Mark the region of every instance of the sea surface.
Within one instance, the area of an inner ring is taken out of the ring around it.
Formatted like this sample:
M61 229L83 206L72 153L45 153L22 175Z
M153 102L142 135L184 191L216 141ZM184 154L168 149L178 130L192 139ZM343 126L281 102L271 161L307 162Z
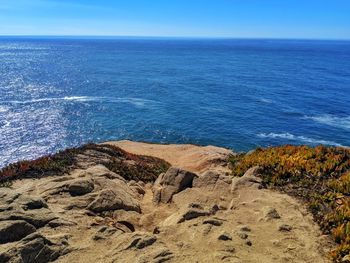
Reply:
M342 41L212 39L124 38L18 38L0 37L0 167L20 159L31 159L69 147L91 142L126 139L166 143L191 143L204 145L211 144L231 148L237 151L247 151L258 146L293 144L350 146L350 42Z

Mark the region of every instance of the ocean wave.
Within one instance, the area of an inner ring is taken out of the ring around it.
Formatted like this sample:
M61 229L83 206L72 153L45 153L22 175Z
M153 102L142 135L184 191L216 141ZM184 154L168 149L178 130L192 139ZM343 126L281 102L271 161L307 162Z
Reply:
M259 98L258 101L264 103L269 104L273 103L273 101L269 99L263 98Z
M116 103L129 103L133 105L138 107L142 107L146 104L153 103L153 104L158 102L151 100L138 98L128 97L102 97L82 96L65 96L67 97L57 98L44 98L28 100L20 101L17 100L13 101L4 101L0 103L21 104L28 104L44 102L66 101L79 102L95 102ZM1 109L0 107L0 111L1 113Z
M8 111L8 108L5 107L0 105L0 113L4 113Z
M297 136L290 133L261 133L257 136L261 138L266 138L281 139L293 141L298 141L303 143L314 144L312 145L322 144L331 146L335 146L349 148L348 146L345 146L335 142L326 140L310 138L311 137L301 136Z
M325 115L313 116L304 116L304 119L307 119L312 120L316 122L330 126L337 127L337 128L350 129L350 116L344 117L340 117L328 114L323 114Z

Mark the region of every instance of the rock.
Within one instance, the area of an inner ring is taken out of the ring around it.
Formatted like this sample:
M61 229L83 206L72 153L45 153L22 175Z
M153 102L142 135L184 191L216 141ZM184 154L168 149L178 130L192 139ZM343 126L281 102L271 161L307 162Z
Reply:
M39 197L27 196L25 195L20 198L19 197L18 204L25 210L32 210L44 208L48 208L46 201L43 198Z
M29 211L20 210L10 211L6 213L1 213L0 216L0 221L7 220L22 220L27 222L37 228L43 227L44 226L49 222L57 218L58 217L54 215L50 209L44 208L40 208L42 209L28 210Z
M38 263L43 263L50 262L56 260L60 256L70 252L70 250L67 245L62 244L62 242L59 244L55 244L43 236L36 233L34 233L22 239L19 243L14 243L15 245L4 252L0 252L0 262L18 262L29 263L33 262Z
M128 226L128 227L132 232L136 229L135 228L134 226L139 224L140 219L142 216L143 215L139 213L134 211L116 210L115 212L114 210L112 217L119 222L120 222Z
M98 240L105 239L111 236L117 232L118 230L116 228L112 227L102 226L93 237L93 240L97 241ZM122 233L122 231L118 231L121 233Z
M242 239L247 239L248 237L248 235L246 233L242 232L238 232L237 235Z
M120 209L128 211L132 211L141 212L140 206L136 200L125 190L121 187L118 188L102 190L95 200L88 205L88 209L94 212L100 212Z
M138 183L133 180L129 182L128 185L130 188L131 189L141 195L144 195L145 194L145 190L142 188L145 186L142 186Z
M252 242L249 240L247 240L246 243L246 245L251 246L252 246Z
M206 216L210 215L210 212L204 210L192 208L183 213L178 223L181 223L185 221L194 219L202 216Z
M204 188L206 188L212 190L225 188L230 186L232 179L230 176L223 175L223 174L217 171L210 170L206 172L201 176L194 178L193 183L193 187Z
M284 232L288 232L292 230L292 226L285 224L283 224L279 226L278 229L279 231Z
M131 243L126 249L136 248L138 249L142 249L151 245L156 242L157 238L156 236L152 235L145 235L141 236L137 234L134 237L133 241Z
M196 177L193 181L193 187L203 188L206 187L214 188L220 176L220 173L216 171L207 171L201 176Z
M154 195L153 200L156 203L167 203L171 201L173 195L182 191L187 188L192 187L193 179L197 176L192 173L175 167L171 167L164 175L162 173L159 177L153 187L153 191Z
M0 221L0 244L17 241L36 231L36 228L32 225L24 221L20 220L16 221Z
M271 207L264 207L263 210L263 212L265 220L268 220L277 219L281 218L279 214L275 208Z
M221 221L223 220L219 220L214 218L209 218L211 219L207 219L203 221L203 224L210 224L216 226L221 226L223 222Z
M257 176L260 175L261 171L261 169L259 166L255 166L246 171L246 173L241 177L234 177L232 180L231 188L231 192L233 193L239 189L241 188L248 187L252 187L259 188L261 184L262 180L262 179Z
M111 171L106 167L103 165L99 164L88 168L88 169L80 171L79 175L77 176L82 177L93 177L91 178L101 177L109 179L118 179L125 182L125 179L119 175Z
M218 240L226 241L231 240L232 240L232 237L229 233L225 232L223 233L218 236Z
M208 211L201 208L193 208L190 204L190 208L183 209L177 213L174 214L170 216L163 221L161 225L164 226L176 225L177 224L200 217L204 216L208 216L212 214Z
M66 220L58 218L59 219L55 219L49 222L48 225L49 227L54 228L64 226L71 226L78 225L74 222L73 222Z
M1 189L0 204L1 211L0 216L0 221L13 221L18 220L25 221L30 224L37 228L42 227L54 219L57 218L48 207L46 203L43 199L39 197L35 197L22 194Z
M165 248L161 248L159 249L152 254L154 254L153 259L155 263L160 263L168 261L172 259L173 258L173 254L169 249Z
M243 225L244 226L240 226L237 228L241 231L246 232L250 232L251 230L249 226Z
M94 187L94 185L92 181L88 179L77 179L68 185L68 192L73 196L77 196L84 195L93 191Z

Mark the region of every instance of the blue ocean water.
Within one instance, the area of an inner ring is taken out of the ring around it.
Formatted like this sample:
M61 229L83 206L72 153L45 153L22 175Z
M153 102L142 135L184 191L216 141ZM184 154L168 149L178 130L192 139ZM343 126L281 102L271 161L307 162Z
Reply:
M181 143L212 144L232 148L237 151L246 151L257 146L277 145L286 143L315 145L320 144L350 146L350 42L342 41L260 40L121 38L117 39L37 38L2 38L0 40L0 166L22 159L30 159L62 149L92 141L99 142L110 140L127 139L167 143Z

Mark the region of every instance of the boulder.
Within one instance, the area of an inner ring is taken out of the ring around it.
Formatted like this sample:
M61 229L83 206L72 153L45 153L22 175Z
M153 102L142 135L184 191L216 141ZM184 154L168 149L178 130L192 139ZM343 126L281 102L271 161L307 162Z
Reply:
M206 171L202 176L196 177L193 181L193 187L199 187L197 188L206 187L214 188L216 183L219 179L220 175L221 174L216 171Z
M202 175L195 178L194 177L193 183L193 187L204 188L206 188L212 190L216 189L220 187L229 187L231 183L232 180L230 176L227 176L217 171L213 170L209 170Z
M40 263L44 263L53 261L57 259L58 257L67 253L70 251L67 244L63 242L59 244L55 244L43 236L37 233L33 233L20 241L21 242L16 243L6 251L0 253L0 262L10 262L33 263L31 262Z
M84 195L93 191L94 187L94 185L92 181L88 179L79 179L75 180L68 185L68 192L73 196L77 196Z
M156 203L169 203L171 200L173 195L182 191L187 188L192 187L193 179L198 176L190 172L183 170L179 168L171 167L165 174L161 174L156 181L153 187L153 194L154 192L153 201Z
M4 212L0 214L0 221L9 220L20 220L25 221L37 228L43 227L44 226L49 222L57 218L58 217L54 214L53 214L51 210L46 208L42 208L40 209L24 211L26 210L17 210Z
M259 166L255 166L246 171L246 173L241 177L234 177L232 180L231 188L231 192L234 192L241 188L248 187L252 187L259 188L261 185L262 179L259 177L258 177L261 173L261 169Z
M10 242L18 241L30 234L36 231L36 228L32 225L24 221L20 220L16 221L0 221L0 244L2 244Z
M96 198L88 205L88 209L92 211L97 213L106 211L117 210L121 209L128 211L135 211L140 213L141 211L140 207L138 203L127 191L120 187L119 188L109 189L102 190Z

